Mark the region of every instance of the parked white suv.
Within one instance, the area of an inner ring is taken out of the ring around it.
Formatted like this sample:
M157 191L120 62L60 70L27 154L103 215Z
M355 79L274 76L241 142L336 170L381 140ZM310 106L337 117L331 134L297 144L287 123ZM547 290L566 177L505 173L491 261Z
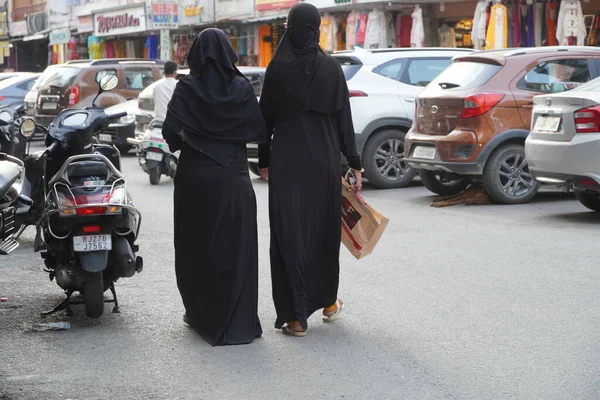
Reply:
M410 184L418 172L409 167L404 160L404 136L411 126L415 111L415 99L428 83L451 64L452 57L473 51L469 49L439 48L400 48L398 49L379 49L340 51L333 54L341 63L348 85L354 126L358 150L362 157L366 175L370 183L379 188L400 188Z

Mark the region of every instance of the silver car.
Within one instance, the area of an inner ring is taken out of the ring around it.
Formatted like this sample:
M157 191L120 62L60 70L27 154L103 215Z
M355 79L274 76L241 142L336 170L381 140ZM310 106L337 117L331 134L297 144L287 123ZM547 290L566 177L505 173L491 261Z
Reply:
M530 133L525 143L525 150L530 170L539 181L552 184L570 186L581 203L589 209L600 212L600 135L600 77L570 91L534 97L534 105L532 113L532 124Z

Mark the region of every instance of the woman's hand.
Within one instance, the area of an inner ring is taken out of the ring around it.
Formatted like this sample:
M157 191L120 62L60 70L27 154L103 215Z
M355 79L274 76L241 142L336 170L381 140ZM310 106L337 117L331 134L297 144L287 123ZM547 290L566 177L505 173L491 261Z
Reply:
M261 168L259 172L260 172L260 174L261 178L267 181L269 180L269 168Z
M362 181L363 179L362 174L363 170L360 170L350 169L347 173L345 177L346 181L357 191L360 191L362 188ZM350 179L353 174L355 178L355 183L354 181L353 183L354 179Z

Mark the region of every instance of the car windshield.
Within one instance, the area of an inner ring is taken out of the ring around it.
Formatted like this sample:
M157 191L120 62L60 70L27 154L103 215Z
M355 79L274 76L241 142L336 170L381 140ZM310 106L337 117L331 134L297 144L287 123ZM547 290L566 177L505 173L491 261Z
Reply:
M38 83L35 85L39 88L47 88L51 86L64 87L70 84L81 70L81 68L76 67L58 66L54 66L56 67L46 69L46 70L38 80Z
M438 75L431 83L433 85L438 85L443 89L456 89L460 90L471 89L481 86L491 79L501 68L501 66L486 63L467 61L459 61L452 64Z

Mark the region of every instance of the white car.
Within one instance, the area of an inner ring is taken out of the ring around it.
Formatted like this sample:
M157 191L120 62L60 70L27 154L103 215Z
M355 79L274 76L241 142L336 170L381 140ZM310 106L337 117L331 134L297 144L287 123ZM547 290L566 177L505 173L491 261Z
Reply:
M399 48L397 49L358 49L351 51L340 51L333 54L342 65L350 93L350 100L358 150L362 158L366 176L371 184L379 188L399 188L410 184L418 172L409 167L404 160L404 136L411 126L415 111L415 99L428 83L451 64L452 57L474 51L470 49L438 48Z

